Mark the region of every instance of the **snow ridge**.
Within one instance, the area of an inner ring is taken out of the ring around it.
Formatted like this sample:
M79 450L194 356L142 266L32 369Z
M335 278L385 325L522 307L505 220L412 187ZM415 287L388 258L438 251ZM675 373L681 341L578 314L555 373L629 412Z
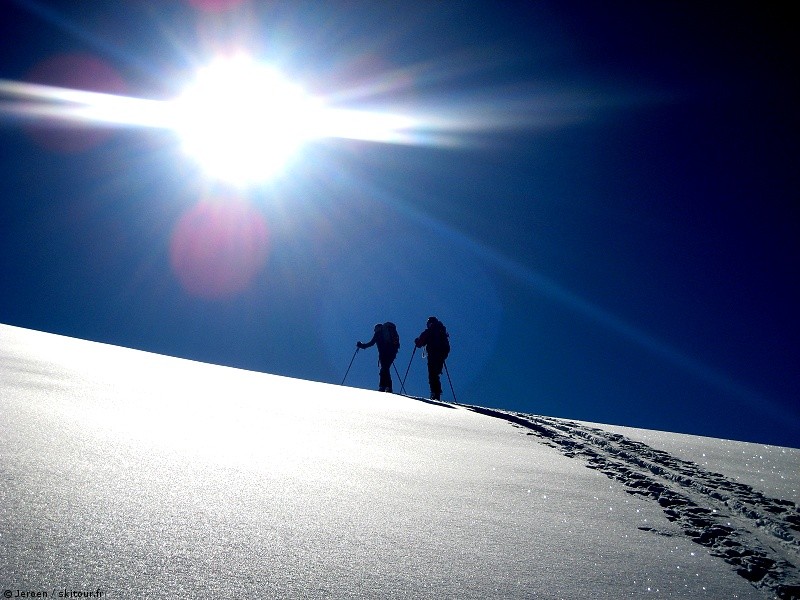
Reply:
M504 419L538 437L541 442L559 450L564 456L585 460L587 467L598 470L614 481L622 483L627 493L659 503L668 520L676 524L692 541L709 549L710 554L733 566L735 571L758 588L782 600L800 600L800 573L796 565L800 563L800 511L794 502L767 496L747 485L706 470L700 466L621 435L573 422L474 406L468 406L475 412ZM676 535L646 527L640 529L664 535Z

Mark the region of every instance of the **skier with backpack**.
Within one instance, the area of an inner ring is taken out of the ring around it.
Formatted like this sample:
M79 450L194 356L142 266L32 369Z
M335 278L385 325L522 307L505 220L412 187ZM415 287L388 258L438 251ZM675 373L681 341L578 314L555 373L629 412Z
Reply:
M400 345L399 336L395 324L390 322L376 324L374 328L374 334L371 340L367 343L357 342L358 349L365 349L377 344L378 354L378 358L380 367L379 374L379 391L392 393L393 386L390 369L397 355Z
M431 392L431 399L439 400L442 392L440 377L447 357L450 351L449 336L444 325L435 316L428 317L426 328L414 342L417 348L426 347L427 353L429 383Z

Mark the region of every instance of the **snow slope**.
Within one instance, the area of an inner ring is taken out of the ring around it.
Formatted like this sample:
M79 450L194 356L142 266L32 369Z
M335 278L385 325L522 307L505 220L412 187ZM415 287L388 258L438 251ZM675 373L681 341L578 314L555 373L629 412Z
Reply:
M175 597L382 598L745 598L800 597L799 450L596 425L474 407L456 407L374 392L219 367L0 325L0 593L46 592L52 597L75 591L103 598ZM743 455L754 468L741 469Z

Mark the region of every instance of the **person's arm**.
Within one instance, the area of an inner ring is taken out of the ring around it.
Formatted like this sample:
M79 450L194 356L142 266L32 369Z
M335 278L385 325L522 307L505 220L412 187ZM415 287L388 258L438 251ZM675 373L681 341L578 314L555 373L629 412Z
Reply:
M361 349L365 349L370 347L376 343L377 339L377 332L376 332L368 343L364 344L359 341L358 343L357 341L357 347Z
M428 331L427 329L421 333L419 337L414 340L415 345L418 349L426 345L428 341Z

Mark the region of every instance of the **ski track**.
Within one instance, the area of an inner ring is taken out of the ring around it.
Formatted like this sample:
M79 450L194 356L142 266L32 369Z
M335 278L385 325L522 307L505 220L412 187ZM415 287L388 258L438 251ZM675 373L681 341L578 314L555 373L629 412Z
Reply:
M627 493L658 503L669 521L677 524L692 541L707 548L710 554L723 560L757 588L780 600L800 600L800 574L796 565L800 563L800 511L793 501L768 497L748 485L736 482L720 474L708 471L693 462L680 459L670 454L624 436L570 421L465 405L469 410L509 421L515 426L527 429L527 434L537 436L541 442L558 450L565 456L584 460L588 468L595 469L623 485ZM640 526L641 530L669 536L677 534Z

